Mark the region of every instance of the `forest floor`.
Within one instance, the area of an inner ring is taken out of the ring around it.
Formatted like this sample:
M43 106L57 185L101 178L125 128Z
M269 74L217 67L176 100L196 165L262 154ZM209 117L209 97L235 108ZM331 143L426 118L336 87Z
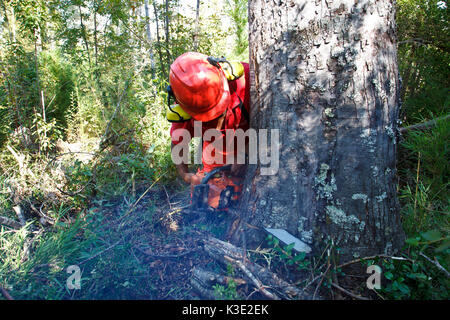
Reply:
M117 292L113 295L122 299L151 299L155 300L238 299L268 299L262 290L256 290L250 278L238 268L229 264L225 265L220 259L214 259L205 247L209 237L227 242L229 238L228 232L236 217L228 213L213 216L200 212L193 216L182 209L189 205L190 187L177 192L164 185L157 185L149 190L141 190L136 194L145 194L133 203L124 200L113 203L96 203L102 206L93 207L93 211L103 217L102 226L110 231L108 239L104 239L103 249L93 258L101 260L100 256L106 253L107 264L98 263L96 268L104 266L104 270L97 270L104 275L99 281L104 283L104 288L98 291L98 284L93 284L94 290L88 294L90 298L99 299L110 295L109 290L123 290L122 294ZM285 265L278 265L274 262L272 266L269 260L258 252L261 248L247 248L247 260L243 263L258 264L263 269L253 269L252 273L258 278L272 276L279 277L282 285L289 285L305 277L305 273L290 272ZM200 291L192 285L194 270L208 276L212 275L225 278L226 284L215 281L216 285L202 283ZM117 269L123 274L119 277L121 284L114 281L108 290L108 277L115 277L109 270L116 259L119 265ZM309 299L313 298L324 299L321 290L314 290L315 286L311 286L309 291L304 293L303 298ZM116 246L122 246L128 256L124 258L116 257L114 251ZM302 299L299 294L296 299ZM272 291L277 289L269 287Z
M209 221L204 215L186 223L181 209L189 203L189 188L173 193L164 186L156 186L143 197L132 205L133 210L123 208L131 207L127 200L104 204L100 208L94 206L93 210L106 218L101 223L110 230L109 236L111 245L105 249L121 244L127 246L129 258L138 263L139 277L146 274L150 277L144 281L139 294L127 298L152 299L160 300L201 299L193 289L190 283L193 268L199 268L213 271L219 268L218 264L202 249L202 241L209 236L214 236L222 240L227 222ZM135 276L130 269L130 280ZM120 258L120 264L125 263ZM148 294L144 293L147 287ZM121 277L126 279L126 274ZM136 269L136 264L132 267Z

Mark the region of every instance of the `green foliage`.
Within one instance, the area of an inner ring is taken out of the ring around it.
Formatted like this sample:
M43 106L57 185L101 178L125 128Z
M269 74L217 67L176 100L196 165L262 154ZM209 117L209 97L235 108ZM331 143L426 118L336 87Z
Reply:
M378 292L386 299L390 299L403 300L407 299L422 300L441 299L445 300L449 298L448 290L449 280L446 276L434 266L427 261L424 257L420 255L421 251L417 250L413 250L408 254L408 259L400 260L386 259L372 260L367 262L368 265L375 264L381 266L383 278L381 284L381 288ZM444 260L444 251L442 254L437 255L436 259L441 262ZM445 254L448 255L448 250Z
M18 299L90 299L94 298L117 299L153 296L153 277L143 263L133 258L133 245L140 242L130 223L143 229L144 221L130 216L121 230L110 210L121 212L114 200L134 201L141 190L157 180L163 183L172 182L176 174L170 155L169 123L164 118L168 66L179 54L194 50L194 36L198 38L197 51L234 60L248 61L247 20L247 2L240 0L202 2L198 36L195 20L180 9L181 2L172 0L156 5L151 15L152 41L144 37L146 24L137 7L143 2L111 0L21 1L1 1L2 18L0 53L0 214L13 218L12 208L18 201L30 216L32 203L55 222L48 233L33 216L22 230L13 231L0 226L0 283ZM448 151L449 125L445 121L428 131L409 132L401 146L399 169L403 225L408 237L406 249L410 260L381 260L386 281L380 294L390 299L448 299L448 280L438 268L423 257L421 252L449 270L449 155ZM402 99L402 120L413 123L448 114L448 92L450 72L448 9L437 8L436 3L423 0L398 0L397 5L398 45L399 68L403 80ZM276 238L269 237L269 261L280 267L303 272L312 266L303 253L293 253L293 245L281 246ZM58 139L84 144L82 151L94 153L94 157L84 161L58 158L56 147ZM84 261L82 286L91 290L70 293L65 287L67 266ZM238 299L237 285L232 280L226 286L216 285L214 289L219 299ZM232 22L228 31L222 20L225 13ZM151 221L156 203L148 208L146 216ZM151 71L149 50L152 49L155 69ZM15 157L5 148L6 144L18 152ZM228 47L228 35L233 35L232 47ZM235 273L230 266L227 273L231 276ZM169 38L165 37L168 20ZM155 34L158 21L159 37ZM41 91L44 105L42 110Z
M12 293L16 299L61 299L67 294L65 282L67 278L66 268L79 260L79 256L93 241L92 234L88 235L84 233L87 223L81 219L76 219L74 223L68 225L57 221L58 227L52 233L32 232L32 225L28 224L17 232L8 232L4 227L0 227L0 283ZM58 215L64 216L66 208L62 208Z
M231 29L235 36L235 45L233 49L233 56L228 58L235 60L248 61L248 38L247 25L248 15L247 13L248 1L244 0L226 0L225 5L227 14L232 21Z
M17 44L9 45L5 53L4 61L0 64L1 72L5 76L0 78L0 100L3 108L8 107L9 117L0 119L3 126L10 124L12 129L22 126L28 128L31 126L34 113L39 102L39 98L36 84L37 78L33 54L25 51L23 47ZM3 123L7 118L7 122Z
M42 75L40 79L41 85L46 90L44 91L45 97L46 119L51 120L55 119L61 128L67 128L68 116L74 111L71 103L71 99L74 89L74 74L73 67L59 51L43 51L40 55L40 70Z
M437 6L437 2L432 2L425 0L398 0L397 5L397 12L396 19L398 27L398 58L400 73L403 80L402 98L404 102L402 119L410 123L429 117L431 112L436 115L448 112L449 100L448 91L450 75L450 54L448 40L450 36L448 9L442 9Z
M450 232L449 220L446 214L450 210L449 169L449 153L448 142L450 138L450 125L445 121L441 121L434 127L427 131L410 132L401 146L405 149L405 159L404 168L401 172L404 179L404 186L401 191L400 198L403 203L402 211L403 215L403 226L408 236L412 239L425 236L435 234L442 234L442 240L448 239ZM410 244L414 244L414 240L410 240Z
M32 134L36 139L39 143L39 151L46 154L55 147L57 141L62 135L62 128L56 123L56 119L54 119L47 121L39 114L37 114L33 122L35 130Z
M310 266L310 262L306 257L306 252L294 253L293 248L295 244L293 243L289 245L282 247L279 240L271 235L268 235L266 239L269 246L272 247L273 255L275 259L275 264L277 259L280 263L295 267L297 271L305 270Z
M430 185L436 195L442 200L446 200L446 194L445 189L450 177L449 166L450 149L448 145L450 138L450 126L447 121L438 121L434 127L427 131L413 131L409 133L406 139L402 144L408 153L407 166L405 169L415 168L416 170L411 170L411 176L417 171L417 165L420 156L419 172L425 185ZM441 194L436 193L442 188L443 189ZM408 179L411 180L416 178L409 176Z
M401 183L400 197L402 208L403 227L408 237L406 243L411 261L385 261L383 270L388 270L385 275L389 282L382 291L387 297L395 299L448 299L448 278L435 266L424 258L423 254L439 262L445 269L449 270L450 236L450 229L448 215L450 208L449 171L448 160L449 156L448 143L450 131L450 127L447 121L440 121L437 125L426 131L409 132L402 143L401 148L402 169L400 171Z
M218 300L235 300L239 299L239 295L237 292L237 286L236 282L232 279L230 279L227 283L226 287L222 285L218 284L214 285L213 284L214 294ZM235 273L232 265L228 264L227 267L227 274L229 277L233 277Z

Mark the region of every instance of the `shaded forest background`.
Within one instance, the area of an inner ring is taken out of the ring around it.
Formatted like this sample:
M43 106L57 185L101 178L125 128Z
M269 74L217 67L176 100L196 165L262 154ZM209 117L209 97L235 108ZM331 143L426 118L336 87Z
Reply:
M131 204L150 186L157 184L168 193L183 190L170 157L169 123L164 119L169 64L185 51L197 51L234 60L248 61L247 2L240 0L187 2L174 0L83 1L0 0L0 216L8 223L0 227L0 285L18 298L68 299L75 296L65 288L66 267L84 260L87 280L93 287L75 298L100 298L159 297L150 284L143 286L139 279L148 275L128 260L129 249L124 245L115 246L110 257L95 255L111 247L108 228L104 223L103 209L123 200ZM422 130L403 130L399 143L399 170L398 191L401 199L403 226L408 236L405 254L411 261L380 260L388 283L379 293L382 298L401 299L448 299L448 276L423 256L430 257L446 270L449 266L449 153L450 127L446 119ZM401 123L405 127L448 116L450 67L448 7L446 1L398 0L397 4L398 60L402 82ZM158 206L156 202L147 208L149 222Z

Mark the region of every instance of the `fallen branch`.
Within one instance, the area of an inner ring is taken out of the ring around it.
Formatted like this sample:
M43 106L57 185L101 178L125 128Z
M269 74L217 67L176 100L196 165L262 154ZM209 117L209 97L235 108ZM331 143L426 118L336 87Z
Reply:
M165 174L161 174L145 191L133 204L127 211L124 215L119 218L119 221L126 217L127 216L133 211L136 206L140 201L153 187L162 177Z
M190 281L191 285L200 295L202 297L208 300L215 300L218 298L217 297L214 290L212 289L207 288L204 283L200 282L202 281L194 277L191 277Z
M122 239L119 239L119 240L107 248L88 258L77 264L80 265L97 257L107 251L113 248L118 244L119 244Z
M270 299L275 300L279 300L279 297L275 294L273 294L266 290L266 287L249 271L241 261L233 259L227 256L224 256L224 259L229 262L240 268L244 273L254 284L258 290L259 291L265 296Z
M421 252L420 255L426 259L426 260L434 265L441 271L449 278L450 278L450 273L441 265L440 264L437 260L438 259L433 260L431 259Z
M431 120L426 122L404 127L399 128L400 133L404 133L413 130L424 130L436 125L438 121L448 120L450 118L450 114L445 116Z
M231 277L229 276L225 276L206 270L198 267L194 268L192 272L193 276L194 277L202 282L206 285L211 286L217 283L223 285L227 285L233 282L237 285L243 285L247 283L244 279Z
M14 298L9 294L7 290L2 287L0 287L0 290L3 295L4 296L6 300L14 300Z
M356 263L367 260L371 260L377 258L386 258L394 260L412 261L411 259L400 257L391 256L383 254L378 254L380 255L377 255L366 257L356 259L342 264L336 267L336 269L338 269L348 265Z
M47 224L52 225L54 225L55 221L51 218L46 215L42 212L42 208L45 202L40 206L39 210L33 205L31 201L28 201L29 204L31 209L41 217L40 219L40 223L43 225Z
M161 259L168 258L179 258L192 253L198 251L198 248L190 250L185 251L179 254L172 254L174 255L169 254L163 255L165 254L155 254L151 252L149 252L138 247L135 247L138 251L148 256L150 256L156 258L163 258Z
M38 237L41 236L44 230L42 229L41 229L30 239L26 239L24 245L22 257L20 262L23 263L27 260L28 260L31 249L33 245L33 244Z
M209 236L209 238L204 240L204 249L211 257L225 265L227 265L231 262L225 258L225 256L241 263L245 268L249 272L253 275L257 275L260 282L265 285L262 287L272 288L272 291L276 291L278 296L284 299L299 299L297 298L312 299L304 295L303 291L280 278L274 273L256 263L247 260L245 264L241 262L246 255L243 249L235 246L231 244ZM240 269L239 263L237 264Z
M225 276L209 271L197 267L192 270L191 285L203 298L213 300L220 298L217 297L214 289L212 289L214 285L220 284L221 285L228 286L232 281L237 285L243 285L247 283L244 279Z
M331 282L331 285L337 289L350 296L358 300L370 300L370 299L360 296L357 295Z
M18 222L16 221L6 217L2 216L0 216L0 224L2 224L10 227L14 229L19 229L23 226Z

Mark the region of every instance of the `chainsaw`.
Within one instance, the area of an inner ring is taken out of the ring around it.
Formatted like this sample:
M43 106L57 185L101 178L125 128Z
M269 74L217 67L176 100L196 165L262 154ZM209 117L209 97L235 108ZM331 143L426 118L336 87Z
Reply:
M184 208L184 211L188 211L191 213L205 213L213 216L216 214L225 213L237 203L242 191L242 185L243 179L239 177L234 177L230 175L231 165L225 165L227 166L218 167L207 173L203 178L200 184L196 185L191 185L191 204Z
M191 185L191 204L182 209L188 214L184 217L189 221L196 218L202 213L211 219L215 219L225 213L236 204L242 192L243 179L238 177L234 177L230 175L231 165L216 168L206 174L199 185ZM286 230L282 229L268 228L264 228L253 226L253 227L273 236L286 245L293 244L293 251L300 252L310 253L312 250L310 246L293 235Z

